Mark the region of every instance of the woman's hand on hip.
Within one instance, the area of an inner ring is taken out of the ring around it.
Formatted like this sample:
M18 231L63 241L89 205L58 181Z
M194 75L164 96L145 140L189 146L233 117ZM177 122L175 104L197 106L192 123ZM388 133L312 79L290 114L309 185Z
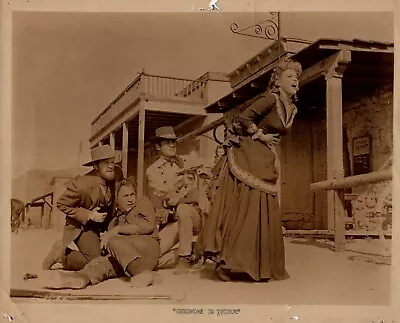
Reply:
M278 134L263 134L259 136L259 140L265 144L270 145L275 145L279 144L280 140L280 135Z

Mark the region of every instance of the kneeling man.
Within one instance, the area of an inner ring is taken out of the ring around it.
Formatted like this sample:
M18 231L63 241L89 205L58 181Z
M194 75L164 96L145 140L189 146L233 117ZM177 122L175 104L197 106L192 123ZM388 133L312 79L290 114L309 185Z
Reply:
M96 284L107 279L119 277L125 274L130 275L132 287L144 287L152 284L154 280L154 270L157 266L160 253L160 248L155 228L156 226L156 217L154 209L149 199L144 197L136 201L135 185L129 181L123 181L118 192L117 199L117 213L110 223L107 232L102 235L101 240L101 245L108 250L109 254L107 257L100 256L94 259L90 262L81 270L77 272L59 272L57 277L53 277L52 281L44 287L59 289L64 288L78 289L83 288L90 284Z

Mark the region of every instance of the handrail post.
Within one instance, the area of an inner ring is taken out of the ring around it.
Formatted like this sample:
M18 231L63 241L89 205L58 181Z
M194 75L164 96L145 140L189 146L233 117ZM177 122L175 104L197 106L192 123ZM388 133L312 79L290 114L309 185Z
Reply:
M345 251L345 244L346 240L345 233L345 211L344 190L334 190L334 200L335 216L334 221L335 231L334 229L335 235L334 241L335 245L335 252L341 252Z

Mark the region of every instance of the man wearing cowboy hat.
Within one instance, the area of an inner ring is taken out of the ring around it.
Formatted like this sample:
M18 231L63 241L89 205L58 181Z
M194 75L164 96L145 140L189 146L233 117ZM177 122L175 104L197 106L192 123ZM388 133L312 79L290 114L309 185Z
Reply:
M78 271L85 267L85 265L93 259L101 255L100 238L100 233L105 231L112 217L114 208L115 192L117 187L122 179L121 171L115 167L115 154L111 147L106 145L93 148L91 152L92 160L84 164L84 166L91 166L95 169L89 173L83 176L77 176L66 184L66 190L57 203L57 208L64 213L66 217L66 221L62 240L55 243L43 263L43 269L49 269L56 263L62 263L65 270ZM78 250L73 250L68 247L74 243Z
M137 199L135 182L132 177L122 181L117 193L116 212L108 227L108 231L102 235L101 242L110 254L106 256L100 256L93 259L81 270L72 272L56 271L51 271L44 281L43 287L54 289L82 289L109 279L125 276L131 276L131 287L145 287L154 283L155 276L153 270L157 267L160 250L156 228L156 215L153 206L148 198L143 196Z
M156 129L156 135L152 138L160 155L159 159L149 166L146 172L146 175L153 194L152 199L159 221L160 230L159 234L161 253L160 263L164 261L162 257L172 253L171 249L179 240L179 245L178 249L179 259L178 263L174 271L175 274L182 274L188 272L190 267L189 261L192 251L193 232L198 232L201 228L201 220L200 211L198 205L199 200L197 187L190 180L190 176L177 174L187 167L187 161L183 158L176 155L176 136L173 127L167 126Z

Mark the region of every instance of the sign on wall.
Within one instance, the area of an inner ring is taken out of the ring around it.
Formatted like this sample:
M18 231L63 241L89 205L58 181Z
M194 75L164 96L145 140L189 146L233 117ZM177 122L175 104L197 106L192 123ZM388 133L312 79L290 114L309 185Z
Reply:
M353 151L353 171L355 175L365 174L371 172L371 137L368 135L359 137L353 139L353 145L352 143Z

